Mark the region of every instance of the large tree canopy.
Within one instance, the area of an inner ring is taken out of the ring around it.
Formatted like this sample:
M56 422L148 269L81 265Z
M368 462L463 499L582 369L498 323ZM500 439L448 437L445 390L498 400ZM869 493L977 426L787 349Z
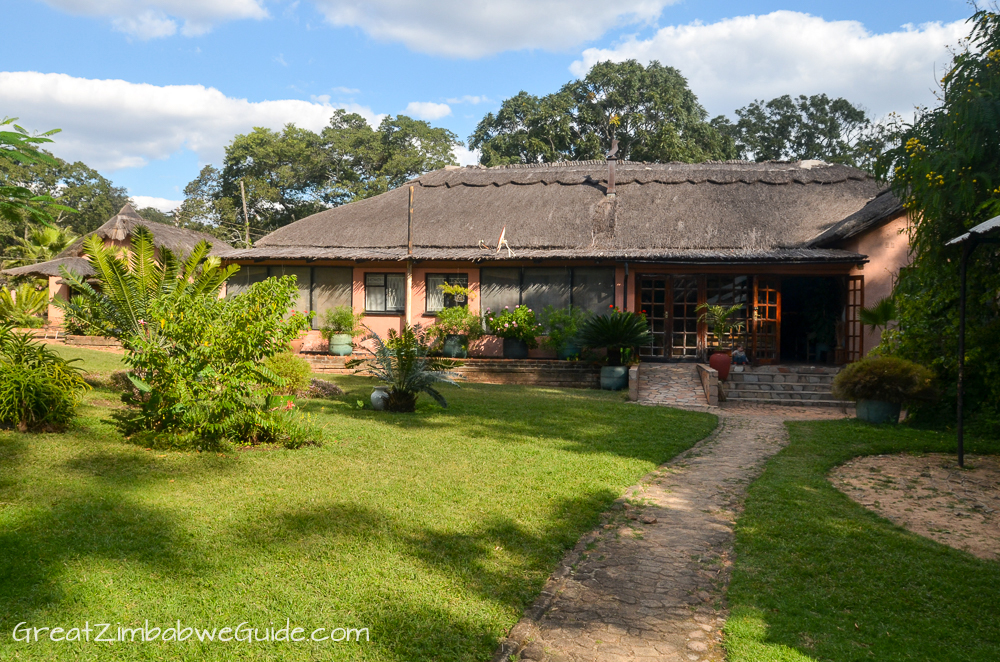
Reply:
M864 109L843 98L831 99L825 94L809 96L801 95L795 98L786 95L767 101L758 100L736 111L738 119L735 124L723 116L716 118L711 122L718 130L734 140L739 157L758 161L815 159L867 168L879 148L880 125L872 122Z
M901 273L895 295L899 315L898 353L935 368L946 384L953 384L957 366L958 260L961 248L944 246L947 241L1000 212L1000 14L979 10L970 20L973 29L941 81L940 106L919 112L913 123L901 125L899 143L876 159L876 172L904 202L912 221L911 244L913 264ZM969 267L968 340L967 349L969 401L981 431L994 434L1000 432L1000 364L997 360L996 340L1000 337L1000 252L995 244L980 247ZM945 404L954 406L954 388Z
M654 61L645 67L633 59L620 63L604 62L596 64L583 79L568 82L557 92L541 97L522 92L504 101L497 113L487 114L469 139L469 148L481 150L480 162L487 166L507 164L599 159L609 150L613 139L619 141L619 158L640 161L699 161L730 158L735 154L732 140L707 123L707 114L679 71Z
M222 170L207 165L184 190L186 199L174 216L184 226L201 228L213 226L223 229L226 239L241 241L245 230L240 184L244 186L251 240L320 210L382 193L428 171L456 163L452 151L459 144L453 132L404 116L386 116L377 128L372 128L362 116L337 110L327 127L318 134L289 124L280 132L258 127L248 134L236 136L227 147Z

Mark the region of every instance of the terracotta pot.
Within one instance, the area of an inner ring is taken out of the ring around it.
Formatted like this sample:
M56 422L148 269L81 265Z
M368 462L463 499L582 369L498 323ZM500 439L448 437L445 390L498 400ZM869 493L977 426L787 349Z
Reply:
M719 381L724 381L728 378L732 360L730 354L723 352L714 352L709 358L709 365L718 372Z

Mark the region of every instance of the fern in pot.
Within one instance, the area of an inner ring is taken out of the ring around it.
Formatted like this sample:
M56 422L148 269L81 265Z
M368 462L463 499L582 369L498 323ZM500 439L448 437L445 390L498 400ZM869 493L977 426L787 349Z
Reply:
M352 306L342 305L326 312L324 316L321 331L322 336L329 341L329 354L337 356L350 356L353 351L353 339L363 333L362 321L365 313L354 313Z
M636 349L649 343L651 337L647 320L644 314L613 309L607 313L589 319L580 328L579 339L584 346L592 348L605 348L607 352L608 365L601 368L601 387L606 390L620 390L628 386L628 367L623 359L631 360L636 354Z

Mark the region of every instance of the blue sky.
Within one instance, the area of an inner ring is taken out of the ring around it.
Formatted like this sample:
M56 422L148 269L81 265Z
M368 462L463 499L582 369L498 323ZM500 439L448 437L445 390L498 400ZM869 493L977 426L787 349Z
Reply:
M226 142L255 125L278 127L289 121L318 130L336 107L352 108L376 123L380 115L407 113L449 128L465 140L484 114L521 89L538 94L551 92L601 59L656 59L681 69L711 115L727 114L758 97L825 92L860 103L876 115L911 112L914 105L933 103L934 80L948 60L947 49L968 31L963 22L973 10L964 0L756 2L639 0L508 0L504 2L367 0L22 0L5 9L9 27L0 46L0 114L19 116L30 129L63 128L53 151L64 158L84 160L143 201L168 208L204 163L219 163ZM459 153L468 163L475 155Z

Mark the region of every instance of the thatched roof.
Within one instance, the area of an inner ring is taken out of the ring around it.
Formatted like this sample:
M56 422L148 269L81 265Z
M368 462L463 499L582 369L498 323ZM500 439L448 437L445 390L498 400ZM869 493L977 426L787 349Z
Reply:
M880 225L896 217L905 211L901 202L891 191L886 190L881 192L866 204L863 208L844 219L815 238L807 244L812 247L819 247L832 245L855 236Z
M2 274L10 276L30 276L42 278L61 275L60 267L65 267L69 272L82 277L94 275L94 271L86 258L74 257L58 258L40 263L3 270Z
M82 253L82 246L86 237L96 235L105 240L123 241L130 237L135 227L142 225L153 234L155 246L167 248L179 256L187 254L202 240L212 243L211 255L217 255L234 250L231 245L209 234L145 220L134 210L130 204L126 204L117 214L95 230L77 239L57 257L79 257Z
M853 260L859 256L808 251L810 241L860 209L881 189L871 176L850 167L813 161L790 163L714 162L698 164L618 162L615 196L606 195L608 165L604 160L520 166L448 168L431 172L410 182L415 188L412 231L414 259L507 259L507 253L479 249L480 240L495 248L502 229L517 258L604 257L611 259L728 260ZM254 249L225 253L227 259L406 259L408 185L377 196L318 213L279 229L258 242Z

